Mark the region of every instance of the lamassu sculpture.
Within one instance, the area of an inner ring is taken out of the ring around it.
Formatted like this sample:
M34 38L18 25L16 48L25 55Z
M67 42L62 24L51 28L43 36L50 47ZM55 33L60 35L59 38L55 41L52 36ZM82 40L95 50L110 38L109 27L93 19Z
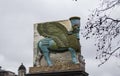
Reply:
M59 53L63 52L68 51L71 53L72 61L74 64L78 64L79 63L76 55L76 52L80 52L79 34L80 28L80 18L78 17L72 17L68 20L70 20L72 29L71 31L68 31L65 26L57 22L50 22L42 23L38 24L37 29L37 30L39 34L40 35L44 37L44 38L39 41L38 44L39 51L40 51L42 55L41 54L41 58L43 55L45 59L48 65L48 66L52 66L53 64L50 57L50 53Z

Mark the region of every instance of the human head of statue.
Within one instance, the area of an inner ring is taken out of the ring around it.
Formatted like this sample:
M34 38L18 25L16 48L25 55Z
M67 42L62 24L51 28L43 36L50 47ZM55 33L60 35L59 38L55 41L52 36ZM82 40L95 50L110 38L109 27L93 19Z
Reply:
M79 39L79 35L80 27L80 17L72 17L68 20L70 20L72 26L72 30L73 34L78 38L76 39Z

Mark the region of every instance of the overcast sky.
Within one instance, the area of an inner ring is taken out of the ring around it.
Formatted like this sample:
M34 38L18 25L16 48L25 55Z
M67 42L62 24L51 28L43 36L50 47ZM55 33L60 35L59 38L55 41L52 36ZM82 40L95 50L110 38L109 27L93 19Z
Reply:
M9 70L14 72L17 73L18 68L22 62L23 62L27 69L33 65L33 24L36 23L44 22L48 21L52 21L68 19L72 16L80 16L81 18L81 30L83 26L84 26L88 16L90 14L90 10L91 10L98 6L99 3L98 0L78 0L78 2L71 0L0 0L0 67L1 65L3 69ZM120 71L119 73L120 67L120 60L116 58L112 58L106 63L100 67L97 67L97 66L100 62L97 60L95 60L95 55L96 53L94 45L93 47L94 40L87 40L87 41L80 36L81 40L82 51L82 55L83 55L86 61L86 72L89 73L89 76L120 76Z

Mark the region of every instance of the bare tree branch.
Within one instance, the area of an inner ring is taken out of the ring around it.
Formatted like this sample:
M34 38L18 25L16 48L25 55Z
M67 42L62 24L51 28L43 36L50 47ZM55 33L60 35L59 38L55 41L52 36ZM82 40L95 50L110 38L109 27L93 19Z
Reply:
M117 48L110 53L108 58L100 64L97 66L99 67L103 64L108 61L111 56L119 49L120 49L120 47Z
M113 1L103 0L102 5L105 5L106 2L106 7L105 8L103 8L100 10L99 11L105 11L109 9L114 8L116 5L120 4L120 0L113 0ZM107 1L105 2L105 1Z
M109 15L107 14L111 11L107 11L110 10L114 9L119 3L120 5L120 0L102 0L102 2L101 7L95 9L89 17L85 27L84 29L85 29L84 33L82 33L84 38L88 39L92 37L94 37L97 41L95 45L96 47L97 45L97 54L96 59L99 59L101 61L100 65L97 66L100 66L110 59L111 56L114 56L114 54L118 54L117 55L116 57L120 56L120 52L117 51L120 51L120 39L117 38L120 37L120 20L118 19L113 18L111 15ZM118 41L119 42L114 42L114 41ZM116 11L112 11L110 12L114 12ZM116 48L116 49L113 48L117 47ZM113 46L116 45L115 47Z

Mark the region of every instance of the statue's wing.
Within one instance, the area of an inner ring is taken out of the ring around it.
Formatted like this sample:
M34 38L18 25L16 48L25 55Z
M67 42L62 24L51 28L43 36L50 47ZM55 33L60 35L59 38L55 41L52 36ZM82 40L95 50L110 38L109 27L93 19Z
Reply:
M38 33L43 36L46 37L52 38L56 43L58 47L68 47L69 46L68 39L68 32L65 26L57 22L46 22L48 23L44 23L38 24L37 29Z

